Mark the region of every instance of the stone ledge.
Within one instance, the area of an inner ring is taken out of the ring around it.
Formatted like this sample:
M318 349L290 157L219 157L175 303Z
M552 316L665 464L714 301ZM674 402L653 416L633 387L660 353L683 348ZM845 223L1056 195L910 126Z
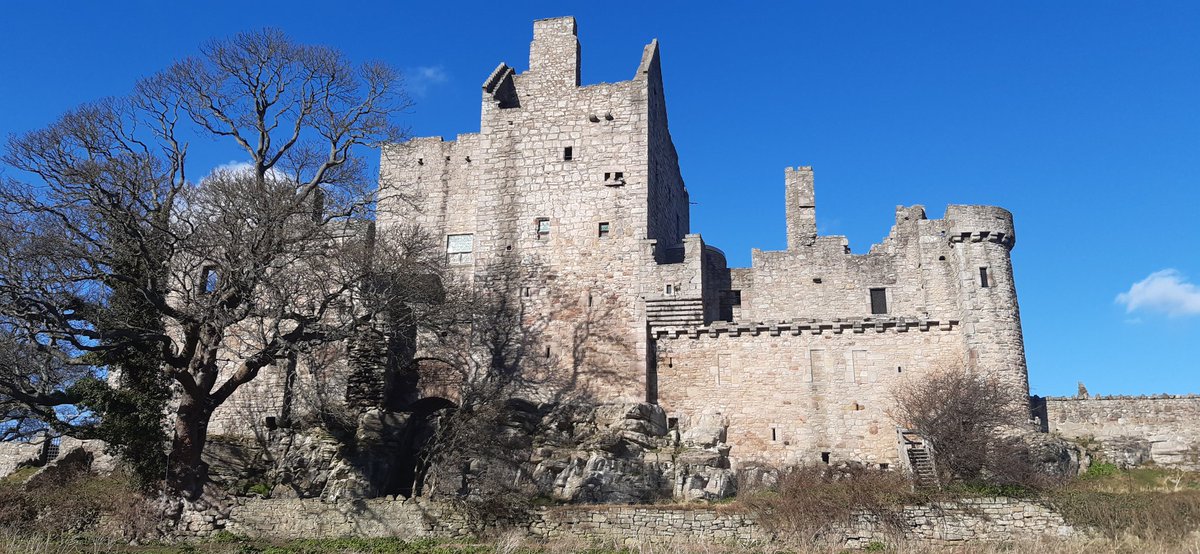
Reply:
M816 335L826 333L841 334L846 332L859 333L873 332L882 333L887 331L904 332L912 330L927 332L932 330L949 331L960 324L958 320L936 320L921 318L854 318L826 320L804 319L796 319L791 321L746 323L715 322L709 325L689 326L654 326L652 332L655 338L699 338L702 334L714 337L725 335L736 337L745 334L756 336L766 333L771 336L779 336L785 333L796 336L806 333Z

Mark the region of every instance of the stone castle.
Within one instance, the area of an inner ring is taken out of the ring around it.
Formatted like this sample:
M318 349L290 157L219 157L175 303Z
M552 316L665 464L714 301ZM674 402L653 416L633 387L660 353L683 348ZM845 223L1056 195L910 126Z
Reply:
M573 17L535 21L528 71L520 73L502 62L483 83L480 130L449 141L433 136L383 148L379 228L414 222L444 238L448 265L461 278L481 285L516 267L514 290L527 320L545 324L541 352L556 373L569 375L603 402L645 401L659 404L681 430L718 420L725 427L732 462L789 463L854 460L878 465L900 462L895 424L888 412L895 384L946 368L971 368L1028 394L1025 357L1010 255L1015 239L1011 213L992 206L949 205L944 219L927 219L923 207L899 207L890 235L864 255L851 254L846 237L817 234L813 170L809 167L787 168L784 177L787 224L787 251L754 251L751 268L729 268L723 253L690 227L689 198L669 129L659 44L647 44L631 81L583 86L580 81L580 46Z
M544 449L545 437L526 444L531 477L540 489L571 500L624 502L673 494L678 498L719 498L730 494L733 473L755 466L854 461L884 468L912 468L911 444L890 413L897 386L940 370L964 370L989 375L1021 396L1030 392L1010 252L1015 242L1012 215L997 207L950 205L943 219L927 219L922 206L898 207L890 235L863 255L851 254L846 237L817 235L813 170L807 166L784 170L787 250L753 251L751 268L729 268L723 253L692 232L688 196L669 130L658 42L647 44L631 81L582 86L575 20L569 17L536 21L526 73L501 63L483 84L480 131L448 141L436 137L383 146L377 226L380 232L416 223L440 241L450 279L499 293L518 305L530 369L551 376L529 399L559 399L562 387L612 408L588 421L559 421L550 426L615 430L629 448L581 443ZM328 348L330 381L297 359L268 367L215 411L208 430L215 454L247 454L239 440L253 438L293 482L321 473L300 496L336 497L342 447L326 438L275 431L308 404L345 403L359 410L358 432L414 421L459 401L454 382L417 372L417 397L388 401L386 372L411 371L419 352L406 351L409 368L396 367L395 355L368 341ZM1032 413L1045 432L1101 444L1101 455L1124 465L1147 464L1200 469L1200 396L1080 398L1031 398ZM80 443L67 437L53 441L0 444L0 477L23 465L44 463ZM412 494L413 459L396 463L396 448L364 452L376 474L407 475L407 486L379 485L373 494ZM416 348L435 349L438 337L421 337ZM601 495L585 492L603 480ZM302 458L290 467L287 450Z

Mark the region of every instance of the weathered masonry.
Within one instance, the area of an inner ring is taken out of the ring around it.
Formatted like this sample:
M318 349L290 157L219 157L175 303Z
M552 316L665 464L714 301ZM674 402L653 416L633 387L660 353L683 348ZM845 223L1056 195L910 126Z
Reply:
M784 175L788 248L783 251L754 251L750 268L728 268L723 254L690 230L689 199L668 127L658 42L648 43L630 81L582 86L580 82L580 49L573 17L535 21L528 71L520 73L502 62L482 85L480 131L448 140L427 137L383 148L379 227L415 222L444 238L446 260L460 279L500 290L521 302L527 325L538 330L538 351L564 380L604 400L659 402L681 429L716 416L727 425L726 439L734 463L856 460L881 464L899 463L896 426L887 414L895 384L944 368L963 367L994 376L1023 395L1028 393L1024 348L1010 256L1015 237L1011 213L997 207L952 205L941 219L928 219L922 206L898 208L890 236L863 255L851 254L845 236L818 236L813 171L808 167L788 168Z

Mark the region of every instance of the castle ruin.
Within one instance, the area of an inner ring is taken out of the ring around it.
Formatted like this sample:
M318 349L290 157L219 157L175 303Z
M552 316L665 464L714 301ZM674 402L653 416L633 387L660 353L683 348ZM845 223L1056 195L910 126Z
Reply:
M864 255L851 254L846 237L818 235L813 171L809 166L784 170L788 249L753 252L750 268L729 268L724 254L691 229L688 193L669 130L659 44L647 44L631 80L582 86L575 19L567 17L535 21L528 70L521 74L502 62L482 85L480 132L459 135L453 142L434 137L383 147L379 228L415 222L444 240L448 265L458 278L478 285L492 283L503 272L528 321L542 322L542 353L555 373L568 375L602 402L657 402L680 429L720 422L733 464L857 461L879 465L901 463L895 423L888 413L896 384L940 370L969 368L1028 395L1026 364L1010 254L1016 240L1011 213L993 206L950 205L943 219L928 219L922 206L898 207L890 235Z

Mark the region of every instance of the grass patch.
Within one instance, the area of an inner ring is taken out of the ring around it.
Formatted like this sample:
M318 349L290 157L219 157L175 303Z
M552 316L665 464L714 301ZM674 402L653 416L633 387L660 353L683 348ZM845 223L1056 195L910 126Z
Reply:
M1135 492L1117 493L1075 488L1068 488L1049 494L1049 503L1073 526L1094 528L1110 538L1116 538L1128 534L1144 539L1163 540L1177 539L1200 529L1200 491L1164 492Z

